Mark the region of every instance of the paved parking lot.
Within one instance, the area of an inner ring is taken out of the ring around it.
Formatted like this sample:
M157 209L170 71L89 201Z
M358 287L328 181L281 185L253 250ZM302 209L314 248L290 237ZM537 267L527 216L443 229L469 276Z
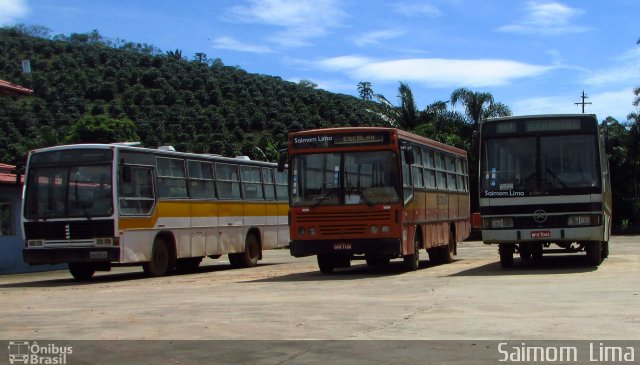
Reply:
M545 256L540 264L523 264L517 258L513 270L500 269L496 246L486 246L479 242L461 243L453 264L431 266L424 253L419 271L406 272L400 259L385 267L373 268L354 261L352 268L329 275L320 275L314 257L299 259L291 257L287 250L267 251L258 267L247 269L231 269L226 260L205 260L197 273L154 278L146 278L139 267L117 268L108 273L98 273L92 282L76 283L66 271L0 276L0 338L37 340L166 339L253 339L274 340L297 339L346 340L371 339L533 339L574 339L603 340L640 339L640 236L616 236L612 238L610 256L597 268L587 265L584 254Z

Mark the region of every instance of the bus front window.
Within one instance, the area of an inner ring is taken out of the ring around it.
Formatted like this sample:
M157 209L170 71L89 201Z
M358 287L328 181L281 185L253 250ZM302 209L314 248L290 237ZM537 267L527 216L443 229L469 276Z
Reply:
M595 136L591 135L576 135L574 136L553 136L541 138L540 147L541 151L540 153L542 181L541 183L544 187L556 189L571 188L586 188L599 186L599 176L596 172L598 160L596 156Z
M363 204L370 205L395 203L399 201L399 180L396 154L390 151L332 153L297 155L293 157L292 166L292 206L349 205Z
M111 169L108 165L94 166L52 167L32 168L29 174L26 191L26 216L31 219L44 218L85 217L96 217L109 216L113 213Z
M346 153L344 157L345 183L345 204L365 204L369 205L395 203L399 201L397 164L395 154L389 151Z
M510 196L511 192L521 192L527 195L535 195L555 193L567 194L572 193L583 193L587 190L599 188L600 184L596 154L596 140L594 135L557 135L555 136L541 136L501 138L490 139L486 140L482 161L481 187L486 196Z

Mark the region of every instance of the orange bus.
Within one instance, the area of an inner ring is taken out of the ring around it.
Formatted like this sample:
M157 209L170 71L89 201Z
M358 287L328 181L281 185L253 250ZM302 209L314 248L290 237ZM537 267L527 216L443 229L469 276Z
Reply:
M360 127L321 129L290 133L288 141L290 184L290 203L289 218L291 255L297 257L316 255L321 273L331 273L336 268L349 267L352 260L364 259L370 266L387 264L391 259L402 258L408 270L418 270L421 249L425 249L433 263L449 263L456 252L457 243L465 239L470 233L470 207L467 153L463 150L394 128Z

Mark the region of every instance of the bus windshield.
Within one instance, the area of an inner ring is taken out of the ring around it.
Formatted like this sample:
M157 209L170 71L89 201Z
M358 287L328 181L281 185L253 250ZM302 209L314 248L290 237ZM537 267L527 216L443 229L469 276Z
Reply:
M600 188L599 167L597 152L596 136L591 134L578 135L530 136L486 139L483 151L481 185L485 197L547 195L556 193L561 194L584 194Z
M26 189L25 217L31 219L63 218L68 217L98 217L111 216L113 212L111 165L84 165L82 166L60 166L34 167L30 168Z
M399 173L396 153L390 151L327 153L294 155L292 161L292 206L347 205L364 204L368 205L396 203L400 201Z

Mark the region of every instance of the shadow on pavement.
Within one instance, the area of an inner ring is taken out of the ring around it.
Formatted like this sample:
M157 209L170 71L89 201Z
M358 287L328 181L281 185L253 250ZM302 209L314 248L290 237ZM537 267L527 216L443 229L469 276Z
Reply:
M449 277L466 276L496 276L519 275L548 275L569 274L586 273L595 271L599 268L588 263L585 255L577 254L572 255L566 255L544 256L540 261L531 261L525 262L518 258L514 258L514 266L511 268L502 268L498 261L458 272L447 276ZM601 265L606 265L606 258Z

